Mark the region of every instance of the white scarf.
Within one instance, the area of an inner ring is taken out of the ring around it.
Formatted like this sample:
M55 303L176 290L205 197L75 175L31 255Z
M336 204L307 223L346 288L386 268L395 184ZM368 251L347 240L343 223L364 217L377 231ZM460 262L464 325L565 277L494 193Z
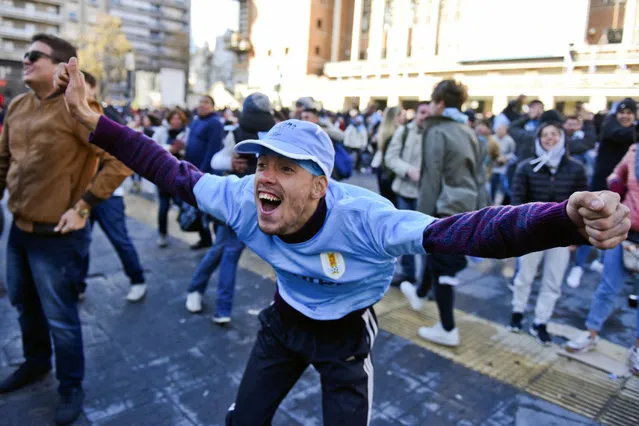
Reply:
M558 167L562 159L566 152L565 145L565 135L563 131L561 131L561 135L559 143L553 147L550 151L546 151L542 146L539 138L536 139L535 144L535 152L538 157L530 161L530 164L538 164L532 171L537 172L545 165L548 166L552 174L555 174Z

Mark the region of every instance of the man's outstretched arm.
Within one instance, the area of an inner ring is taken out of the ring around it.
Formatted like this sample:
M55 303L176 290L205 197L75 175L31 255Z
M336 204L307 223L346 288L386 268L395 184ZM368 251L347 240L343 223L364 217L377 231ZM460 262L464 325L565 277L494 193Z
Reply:
M581 192L573 194L568 201L561 203L534 203L518 206L490 207L474 212L465 213L434 221L425 230L423 236L423 247L428 252L471 255L481 257L498 258L513 257L554 247L589 243L599 248L606 249L614 247L626 238L630 226L627 207L620 204L618 195L605 191L598 193Z
M181 199L192 205L197 206L193 190L194 186L203 174L193 165L185 161L179 161L171 153L143 134L115 122L102 115L89 139L90 142L98 146L111 154L127 166L145 178L157 185L161 190Z
M193 191L194 186L202 176L201 172L190 163L177 161L171 154L149 138L124 126L120 125L97 113L90 108L86 99L84 77L81 72L76 58L72 58L68 64L59 64L54 79L54 84L57 90L63 93L69 113L92 132L90 141L115 157L128 167L156 184L161 190L169 193L195 206L197 205Z

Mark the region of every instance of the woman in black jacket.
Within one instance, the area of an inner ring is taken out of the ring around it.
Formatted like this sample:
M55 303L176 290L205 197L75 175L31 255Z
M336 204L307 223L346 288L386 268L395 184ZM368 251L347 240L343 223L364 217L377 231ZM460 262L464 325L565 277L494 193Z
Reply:
M514 205L532 202L561 202L567 200L573 192L586 190L587 186L586 172L583 165L569 156L566 150L565 135L560 122L548 122L540 126L535 143L535 157L524 160L517 166L512 187L512 200ZM520 266L514 281L513 302L512 300L513 312L509 328L512 332L519 332L523 329L522 320L536 273L540 263L544 261L543 277L535 311L535 319L529 331L541 343L547 345L553 341L546 328L546 324L552 315L555 304L560 295L561 284L569 263L570 253L568 247L559 247L539 252L534 252L519 258Z
M602 126L601 139L595 164L594 173L590 187L590 191L598 191L607 189L607 179L632 145L637 142L636 129L634 124L636 117L637 106L634 100L630 98L626 98L618 105L616 113L606 117Z

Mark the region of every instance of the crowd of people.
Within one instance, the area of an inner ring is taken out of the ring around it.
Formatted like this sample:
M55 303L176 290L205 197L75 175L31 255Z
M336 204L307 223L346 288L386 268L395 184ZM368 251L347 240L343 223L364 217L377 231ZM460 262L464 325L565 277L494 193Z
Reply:
M274 267L278 283L273 304L258 316L262 325L235 402L226 417L229 425L251 425L266 422L306 367L313 364L323 377L325 423L366 424L371 414L373 364L369 355L378 329L373 306L391 286L399 287L412 309L421 310L431 289L441 321L417 331L423 339L449 347L462 344L454 316L455 287L470 258L517 258L509 330L521 333L531 289L542 263L541 286L529 332L544 346L553 342L547 328L564 281L573 288L579 286L587 264L601 277L582 336L566 344L566 351L579 352L595 349L601 327L614 310L617 297L635 270L630 258L639 239L639 164L636 160L637 105L630 97L595 115L580 107L570 117L520 96L493 118L462 108L468 102L466 88L454 80L443 80L433 90L431 100L420 102L414 111L392 106L381 110L373 102L362 112L355 106L337 114L325 110L311 97L298 98L293 109L274 111L268 96L256 92L245 98L241 111L217 110L213 97L202 95L196 109L119 110L96 102L96 78L79 70L74 46L58 37L36 34L24 59L24 81L31 90L13 101L5 112L0 146L0 190L9 189L8 208L13 216L7 251L7 291L19 315L25 362L0 384L0 394L19 389L49 373L54 350L61 400L55 422L68 425L80 415L83 398L84 355L77 304L85 295L92 224L98 223L116 250L132 286L125 299L133 303L142 301L147 292L143 268L126 229L122 182L130 176L132 191L139 191L143 177L157 185L158 248L169 246L168 215L172 205L178 206L180 227L200 235L192 250L208 249L185 289L186 310L200 314L210 276L219 268L214 322L221 325L231 322L237 269L243 248L249 247ZM357 174L375 174L380 195L339 182ZM630 369L639 375L639 315L637 311L637 338L629 352Z

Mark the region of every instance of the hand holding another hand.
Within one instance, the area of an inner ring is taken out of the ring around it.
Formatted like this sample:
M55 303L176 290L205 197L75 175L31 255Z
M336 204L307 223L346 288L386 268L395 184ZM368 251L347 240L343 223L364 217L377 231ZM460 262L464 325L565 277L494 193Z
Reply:
M569 199L566 210L569 217L578 228L580 233L594 246L601 249L609 249L616 246L626 239L630 229L629 208L620 203L620 195L610 191L600 191L598 192L576 192Z

